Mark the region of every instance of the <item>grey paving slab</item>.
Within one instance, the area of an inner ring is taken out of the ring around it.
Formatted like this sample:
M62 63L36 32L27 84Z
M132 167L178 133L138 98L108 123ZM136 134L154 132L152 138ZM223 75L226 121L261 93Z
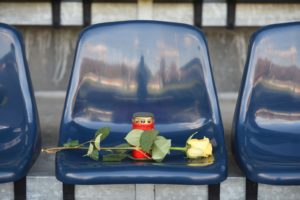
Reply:
M134 200L135 198L135 185L131 184L130 185L126 185L120 184L122 185L76 185L75 190L75 192L76 200L93 200L100 199L119 200Z
M0 184L0 199L3 200L13 200L14 198L13 187L13 183L2 183L4 184Z
M28 176L27 179L27 199L30 200L62 200L62 183L57 180L56 180L55 176Z
M167 200L165 199L172 200L183 200L181 199L188 200L205 200L208 198L207 191L208 191L208 187L204 185L205 186L200 186L182 185L155 185L155 200Z
M241 177L231 177L222 182L220 189L220 194L221 200L241 200L245 199L245 178Z
M155 186L152 184L136 184L136 196L135 200L154 200L155 194Z
M258 191L258 200L299 200L300 198L300 186L279 186L271 185L259 184Z

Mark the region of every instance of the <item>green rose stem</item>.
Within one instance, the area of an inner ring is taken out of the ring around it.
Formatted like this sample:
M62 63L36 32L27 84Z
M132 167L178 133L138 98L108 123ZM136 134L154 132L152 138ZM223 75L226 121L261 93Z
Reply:
M89 148L87 147L82 146L87 143L93 142L95 141L89 141L84 143L83 143L80 145L73 147L60 147L48 148L42 149L42 152L51 153L55 153L64 150L86 150ZM108 151L115 150L137 150L143 152L141 148L137 147L101 147L100 150ZM170 147L170 150L177 151L181 151L186 152L187 150L187 148L185 147ZM148 158L150 158L149 156Z
M102 147L102 142L110 133L110 127L104 127L97 130L93 139L80 144L78 140L72 140L70 139L60 147L48 148L42 149L42 152L53 154L63 150L85 150L88 152L83 156L87 156L94 160L99 160L99 151L109 151L109 153L102 156L102 161L120 161L126 158L137 160L152 160L157 162L161 162L170 151L180 151L186 154L186 157L190 159L206 158L211 157L213 158L212 153L212 145L209 139L205 137L202 139L193 139L193 137L197 132L194 133L187 139L185 147L171 147L171 140L159 135L159 131L155 130L148 130L146 131L138 129L134 129L129 132L124 139L127 143L122 144L112 147ZM128 154L127 150L134 150L138 151L143 154L146 159L136 159ZM213 159L209 163L213 163ZM148 153L151 153L150 157Z
M187 147L170 147L170 150L179 151L187 152L185 151L187 151Z
M84 147L80 145L81 146L69 147L60 147L48 148L42 149L42 152L51 153L55 153L59 151L66 150L87 150L88 148L89 147ZM100 150L110 151L111 150L139 150L139 148L133 147L123 147L125 148L119 147L101 147Z

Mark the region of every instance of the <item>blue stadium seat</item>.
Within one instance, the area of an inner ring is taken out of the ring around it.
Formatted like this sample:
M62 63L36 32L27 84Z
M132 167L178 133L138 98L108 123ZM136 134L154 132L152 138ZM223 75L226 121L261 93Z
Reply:
M111 126L111 135L104 141L103 146L110 146L124 143L123 137L131 130L131 120L134 112L152 112L155 116L156 129L163 135L173 140L173 145L184 146L188 136L198 130L198 137L206 136L213 140L215 163L209 166L194 166L185 159L183 154L174 152L161 163L125 161L114 163L95 161L83 156L84 152L78 151L61 151L56 154L56 173L58 180L68 184L118 184L141 183L182 184L218 184L227 177L227 161L222 124L218 104L206 43L203 33L189 25L151 21L132 21L100 24L91 26L82 31L79 38L71 77L64 108L60 132L59 145L63 145L68 139L77 139L83 142L91 139L98 127Z
M0 24L0 183L11 182L17 181L25 177L31 167L39 154L40 150L40 146L39 121L34 97L28 68L24 50L24 47L21 35L17 30L5 24Z
M300 155L299 151L300 143L300 37L300 22L296 23L290 23L273 25L262 28L253 34L250 43L247 62L245 68L235 114L233 126L233 135L234 153L241 168L245 173L247 178L254 182L269 184L288 185L300 184Z

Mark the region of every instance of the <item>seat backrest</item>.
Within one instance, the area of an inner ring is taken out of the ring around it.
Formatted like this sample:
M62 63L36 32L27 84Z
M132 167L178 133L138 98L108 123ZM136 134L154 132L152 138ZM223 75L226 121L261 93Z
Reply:
M22 161L22 166L15 166L18 167L23 167L30 166L39 153L40 149L40 145L39 124L35 101L33 94L32 87L25 55L23 42L20 32L9 26L4 24L0 24L0 159L0 168L6 165L7 160L11 161L12 156L16 161L20 159L25 161Z
M300 23L288 23L286 24L272 25L261 29L252 36L249 48L248 60L246 64L238 101L236 108L235 117L233 128L235 148L241 151L239 156L245 159L253 159L257 161L272 162L300 162L299 148L300 142Z
M122 143L125 135L131 128L131 120L134 112L152 112L155 116L155 126L164 135L173 139L173 144L183 144L189 135L198 130L201 136L208 136L214 139L216 145L223 142L223 131L210 64L206 42L203 33L191 26L182 24L147 21L132 21L126 22L109 23L94 25L82 31L77 46L73 68L66 99L61 126L60 145L67 140L76 138L82 141L89 140L97 128L105 126L111 127L112 134L105 140L105 144L112 145Z

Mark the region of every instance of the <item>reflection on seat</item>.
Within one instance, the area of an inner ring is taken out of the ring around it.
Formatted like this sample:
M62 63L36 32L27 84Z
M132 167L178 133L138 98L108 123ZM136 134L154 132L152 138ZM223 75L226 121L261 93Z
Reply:
M155 115L156 127L163 135L172 140L174 146L184 146L186 140L190 134L199 131L198 137L208 136L213 142L216 161L213 165L204 167L190 166L182 153L179 157L171 154L162 164L153 163L125 162L116 164L97 162L83 156L82 152L78 153L63 151L57 153L56 162L56 168L57 178L62 182L74 184L136 183L207 184L218 183L225 179L227 174L226 157L223 134L223 129L205 40L203 33L191 26L172 23L136 21L128 22L100 24L89 27L82 32L79 39L71 78L62 119L59 142L60 146L69 139L77 139L81 142L88 141L99 127L110 126L112 132L102 145L113 146L124 142L123 138L131 128L131 120L134 112L150 112Z
M13 28L4 24L0 24L0 159L0 183L16 181L24 177L27 173L40 152L40 145L39 124L35 102L31 85L30 78L26 61L23 44L21 38L20 33Z
M238 163L244 171L249 179L256 182L274 184L300 184L300 156L299 152L300 140L300 36L300 23L288 23L269 26L261 29L254 34L251 41L241 89L236 109L233 128L235 153Z

